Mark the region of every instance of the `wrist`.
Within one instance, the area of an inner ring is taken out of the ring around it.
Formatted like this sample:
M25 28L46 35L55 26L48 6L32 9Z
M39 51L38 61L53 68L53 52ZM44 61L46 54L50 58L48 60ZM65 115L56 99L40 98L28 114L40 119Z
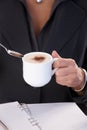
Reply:
M82 87L78 87L72 90L76 91L75 92L79 93L83 91L85 87L87 79L87 71L85 69L81 68L83 74L83 78L84 80L82 85L80 86ZM78 89L77 90L77 88L78 88Z

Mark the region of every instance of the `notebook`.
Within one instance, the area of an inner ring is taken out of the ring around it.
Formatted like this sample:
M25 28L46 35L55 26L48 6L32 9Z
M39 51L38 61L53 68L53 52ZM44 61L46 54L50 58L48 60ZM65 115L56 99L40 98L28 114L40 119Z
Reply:
M75 103L54 103L36 104L20 104L17 102L11 102L13 103L0 104L0 119L9 129L7 130L87 130L87 117L79 108ZM0 127L0 130L6 130L8 129L3 129L3 127Z
M67 103L53 103L37 104L29 104L29 108L31 111L34 117L35 118L39 121L40 125L42 128L42 130L87 130L87 117L80 109L75 103L69 103L65 102Z
M30 119L32 118L30 117L29 116L24 110L18 102L11 102L13 103L0 104L0 120L7 126L8 130L38 130L38 128L33 124L32 123ZM1 127L0 126L0 130L2 130L5 128Z

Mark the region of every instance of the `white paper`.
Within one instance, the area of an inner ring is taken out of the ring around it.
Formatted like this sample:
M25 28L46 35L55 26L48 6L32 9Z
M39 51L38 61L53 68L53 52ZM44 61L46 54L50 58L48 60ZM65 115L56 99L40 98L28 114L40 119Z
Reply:
M14 102L12 103L0 104L0 119L5 125L6 123L6 125L9 129L10 130L38 130L36 127L32 126L33 125L29 122L27 114L22 110L21 109L19 106L19 103L18 102ZM2 130L1 126L0 129L1 130Z
M49 103L45 104L35 104L29 105L29 107L31 110L34 117L38 119L41 126L42 126L42 130L87 130L87 117L79 108L75 103Z
M21 110L21 109L18 102L14 102L12 103L0 104L0 120L1 120L6 124L9 129L10 130L87 130L87 117L78 107L75 103L56 103L38 104L29 104L28 106L31 111L32 117L37 120L37 121L39 125L43 129L39 129L38 127L32 125L28 119L29 117L30 116L26 114L24 110ZM0 126L0 130L5 130L1 128Z

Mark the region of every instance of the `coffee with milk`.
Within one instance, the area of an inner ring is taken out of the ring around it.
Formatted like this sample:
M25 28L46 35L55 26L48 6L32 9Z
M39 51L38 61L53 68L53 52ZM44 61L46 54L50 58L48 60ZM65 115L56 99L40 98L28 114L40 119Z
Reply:
M49 61L50 61L51 57L49 55L41 54L36 54L38 53L34 54L32 54L34 53L30 54L25 57L25 61L31 63L45 63Z

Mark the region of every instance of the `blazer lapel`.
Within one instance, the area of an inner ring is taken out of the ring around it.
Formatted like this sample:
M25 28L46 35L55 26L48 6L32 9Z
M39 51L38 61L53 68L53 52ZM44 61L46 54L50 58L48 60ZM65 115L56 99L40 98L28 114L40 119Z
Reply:
M8 1L7 3L6 1L4 5L4 1L2 6L3 11L5 9L5 13L3 13L4 11L1 12L4 14L0 16L3 16L3 23L1 23L0 28L2 25L2 32L0 32L0 40L3 44L4 45L9 49L11 49L15 51L17 51L24 54L32 50L32 45L30 44L33 44L29 41L31 41L28 28L29 28L28 24L27 23L28 21L25 14L25 10L23 6L22 5L19 1L15 1L14 0L14 4L13 1ZM15 2L16 2L18 3L15 4ZM4 7L5 6L7 7Z
M57 49L58 52L62 49L67 42L71 39L73 35L78 29L82 23L85 17L85 14L83 10L78 7L72 2L69 1L66 3L67 2L63 3L62 4L62 9L60 4L60 6L56 12L54 21L52 22L52 26L49 33L47 43L44 44L44 46L43 50L46 50L46 46L49 50L47 50L51 52L53 49ZM67 7L66 5L67 4Z

